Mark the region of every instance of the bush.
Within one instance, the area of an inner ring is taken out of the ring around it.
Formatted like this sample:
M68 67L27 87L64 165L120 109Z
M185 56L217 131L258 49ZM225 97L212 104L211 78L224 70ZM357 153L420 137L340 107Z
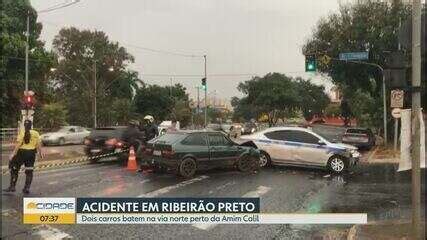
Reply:
M329 104L325 109L325 115L328 117L339 117L341 114L340 106L338 105L333 104Z
M67 111L63 105L59 103L50 103L52 104L47 104L43 105L39 114L36 114L35 119L35 125L40 128L55 129L67 124L66 120L68 112Z

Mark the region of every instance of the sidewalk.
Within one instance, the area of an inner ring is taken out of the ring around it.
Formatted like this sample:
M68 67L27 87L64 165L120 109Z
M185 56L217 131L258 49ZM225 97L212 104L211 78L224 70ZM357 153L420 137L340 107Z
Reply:
M366 161L363 162L370 164L381 163L389 163L398 164L399 162L400 155L400 151L395 151L391 148L385 148L382 146L376 146L369 155Z
M347 240L356 240L360 239L369 240L393 240L412 239L411 236L412 225L410 221L406 220L407 221L399 220L392 220L394 221L375 222L364 225L354 225L349 231L347 236ZM425 222L421 225L425 227Z

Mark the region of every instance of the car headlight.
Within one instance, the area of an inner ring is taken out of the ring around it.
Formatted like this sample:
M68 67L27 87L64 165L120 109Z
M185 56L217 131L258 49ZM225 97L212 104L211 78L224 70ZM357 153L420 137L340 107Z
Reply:
M357 158L361 156L361 154L356 150L352 149L351 151L350 149L350 153L352 157Z

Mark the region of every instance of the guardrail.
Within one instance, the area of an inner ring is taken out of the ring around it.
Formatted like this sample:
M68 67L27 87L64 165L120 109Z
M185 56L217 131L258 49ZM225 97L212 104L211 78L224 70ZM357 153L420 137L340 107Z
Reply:
M0 142L3 143L11 142L15 140L17 136L18 132L18 129L16 128L0 128ZM46 132L50 130L51 129L45 129L37 128L34 130L36 130L40 133Z
M10 142L16 139L17 133L17 128L0 128L0 141L3 142Z

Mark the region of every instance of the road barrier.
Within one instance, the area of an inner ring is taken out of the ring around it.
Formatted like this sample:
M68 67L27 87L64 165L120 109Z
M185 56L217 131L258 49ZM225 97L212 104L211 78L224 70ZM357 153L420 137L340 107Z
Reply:
M89 163L94 159L98 159L108 157L110 157L127 151L129 149L122 149L121 151L105 154L88 157L87 156L74 159L68 159L61 161L57 161L49 163L45 163L45 164L42 163L34 166L34 170L37 171L44 169L49 169L51 168L78 164L85 163ZM9 168L3 168L2 171L2 175L8 174L9 172ZM26 167L22 167L24 168L21 168L20 172L24 172Z

